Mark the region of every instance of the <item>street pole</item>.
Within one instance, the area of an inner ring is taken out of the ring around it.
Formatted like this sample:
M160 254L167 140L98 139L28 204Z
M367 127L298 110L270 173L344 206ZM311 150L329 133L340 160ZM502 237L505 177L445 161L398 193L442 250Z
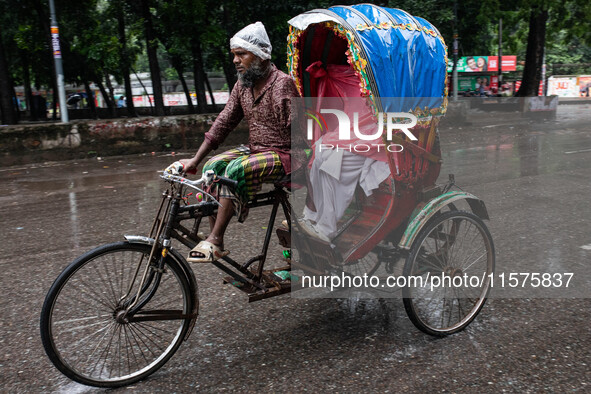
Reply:
M453 100L455 103L458 99L458 73L457 69L458 55L458 45L457 34L454 34L453 51L454 62L452 78L453 80Z
M49 0L50 9L51 27L50 26L52 40L53 54L56 72L57 84L59 98L60 114L61 121L68 124L69 120L66 99L64 77L61 52L59 40L59 30L55 10L54 0Z
M501 90L502 80L502 18L499 19L498 38L499 43L498 46L498 92L502 91Z
M453 77L453 101L457 103L458 97L458 73L457 69L458 55L458 46L459 48L457 29L457 1L454 1L454 28L453 55L454 61L452 79Z
M542 91L542 96L546 96L547 94L546 74L547 69L546 68L546 62L545 64L546 59L545 46L543 50L542 72L541 71Z

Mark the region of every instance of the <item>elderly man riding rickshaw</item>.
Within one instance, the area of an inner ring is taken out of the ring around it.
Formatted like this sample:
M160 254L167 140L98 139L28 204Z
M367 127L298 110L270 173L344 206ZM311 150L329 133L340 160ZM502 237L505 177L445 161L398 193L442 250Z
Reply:
M418 329L435 336L450 335L467 327L483 307L489 293L495 262L493 240L483 221L489 217L485 205L477 196L455 189L452 175L445 185L436 185L441 165L438 127L447 107L446 74L446 46L438 30L427 21L400 10L366 4L309 11L290 20L287 75L270 63L272 46L263 25L258 22L241 29L229 42L239 79L225 107L212 126L194 157L171 164L160 176L167 185L150 231L145 235L125 235L124 241L102 245L77 258L59 275L46 296L41 316L41 338L49 358L63 374L83 384L104 387L129 385L152 374L167 362L191 333L200 310L195 272L208 263L225 273L224 283L246 294L250 303L290 292L306 295L306 277L341 278L355 284L358 279L370 279L361 293L385 297L401 294L408 316ZM263 238L256 235L257 225L247 229L253 243L263 241L261 252L249 258L244 250L229 254L224 236L233 215L243 222L249 210L265 206L269 215ZM215 155L204 164L201 178L193 181L187 178L244 118L250 127L248 144ZM342 297L345 285L322 293ZM283 248L282 259L267 262L278 247ZM210 230L203 232L202 218L210 221ZM467 277L481 279L477 284L461 282ZM178 250L180 245L189 249L188 259ZM278 215L282 210L286 220L280 226Z

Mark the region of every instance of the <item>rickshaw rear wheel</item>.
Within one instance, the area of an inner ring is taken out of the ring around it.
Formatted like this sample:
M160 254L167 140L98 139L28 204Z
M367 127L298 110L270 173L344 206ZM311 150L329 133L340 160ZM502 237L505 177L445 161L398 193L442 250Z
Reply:
M409 318L417 328L428 334L441 337L461 331L473 321L484 305L490 290L495 264L495 255L492 237L482 219L470 212L452 210L441 214L429 222L419 233L411 248L403 270L406 282L402 292L404 305Z

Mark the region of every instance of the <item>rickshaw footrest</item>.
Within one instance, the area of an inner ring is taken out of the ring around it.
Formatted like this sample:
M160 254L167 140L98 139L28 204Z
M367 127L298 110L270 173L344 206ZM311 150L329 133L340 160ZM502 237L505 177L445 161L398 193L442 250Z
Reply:
M278 273L290 273L291 267L287 266L263 271L261 283L264 283L265 289L264 291L246 282L241 282L230 276L225 277L223 280L225 284L230 284L248 295L249 302L252 302L284 294L290 292L291 288L291 277L285 278L283 276L279 276Z

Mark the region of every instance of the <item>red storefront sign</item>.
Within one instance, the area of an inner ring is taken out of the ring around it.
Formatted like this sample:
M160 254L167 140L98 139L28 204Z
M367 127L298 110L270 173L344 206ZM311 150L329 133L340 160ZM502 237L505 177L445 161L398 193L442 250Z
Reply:
M516 71L516 56L502 56L502 71ZM498 71L498 56L488 56L488 71Z

